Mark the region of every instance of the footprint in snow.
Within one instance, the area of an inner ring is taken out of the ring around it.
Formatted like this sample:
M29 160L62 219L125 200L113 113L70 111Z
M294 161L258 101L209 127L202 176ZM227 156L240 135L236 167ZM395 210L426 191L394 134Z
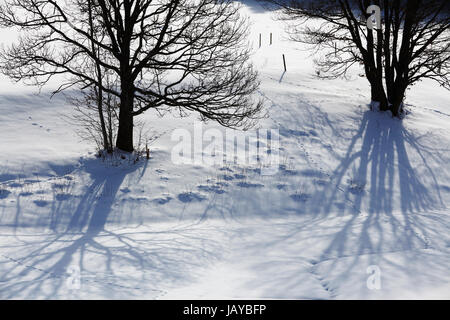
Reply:
M314 180L314 183L319 186L324 186L328 184L328 181L324 180Z
M296 202L306 202L308 200L310 196L307 194L293 194L289 196L292 198L291 199Z
M299 172L295 170L291 169L289 169L285 166L284 165L280 165L280 169L283 174L286 175L291 176L295 176L299 174Z
M8 187L17 188L23 187L23 184L15 182L14 182L8 185L10 186Z
M65 194L61 193L62 194L56 194L55 198L56 198L57 201L62 201L67 200L71 197L70 196L69 194Z
M287 185L285 184L277 184L276 187L278 190L285 190L287 189Z
M37 206L42 207L44 207L48 205L48 202L44 200L35 200L34 202Z
M119 190L124 193L129 193L132 191L130 189L126 187L127 188L123 188Z
M191 192L186 192L184 193L180 193L177 198L178 198L178 200L184 203L197 202L199 202L207 199L203 196L199 194Z
M216 182L217 187L218 186L225 187L229 186L229 183L223 182Z
M0 189L0 199L4 199L8 197L11 192L7 190L3 189Z
M210 186L206 185L199 185L197 188L201 191L214 193L218 194L222 194L226 192L219 186L221 185L214 185Z
M237 186L244 188L257 188L264 187L264 185L262 184L254 183L244 182L241 182L237 183Z
M151 201L153 202L160 205L163 205L171 201L174 198L167 196L169 197L161 198L157 198Z

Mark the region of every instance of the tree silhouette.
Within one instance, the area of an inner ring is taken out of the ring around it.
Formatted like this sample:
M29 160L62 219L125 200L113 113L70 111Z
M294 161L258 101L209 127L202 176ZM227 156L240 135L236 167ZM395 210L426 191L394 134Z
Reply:
M282 8L280 19L295 22L288 27L291 39L313 46L318 51L325 53L317 61L321 76L335 78L345 76L352 66L359 63L364 66L365 74L371 86L371 100L379 103L380 110L390 110L394 116L400 116L403 111L403 102L407 88L426 78L433 79L446 88L450 89L449 75L450 57L450 19L449 15L450 3L446 0L380 0L376 1L362 0L321 0L315 1L293 0L269 0L268 2ZM380 13L377 21L376 9L373 5L378 6ZM319 23L305 23L315 20Z
M133 118L149 109L176 109L182 114L192 111L199 113L202 120L214 120L227 127L248 127L257 119L262 106L261 101L254 100L253 94L259 86L257 75L249 61L249 51L246 39L249 23L239 15L239 6L229 0L86 0L65 1L22 0L7 0L0 7L0 21L3 26L20 28L22 34L19 40L0 54L1 70L15 80L32 80L32 84L43 85L56 75L65 74L69 75L56 92L75 86L87 87L94 86L98 88L100 95L104 92L114 95L120 99L119 122L116 145L120 149L129 152L133 151ZM114 72L118 79L118 87L108 87L101 82L102 72ZM93 64L98 67L95 72L89 67Z

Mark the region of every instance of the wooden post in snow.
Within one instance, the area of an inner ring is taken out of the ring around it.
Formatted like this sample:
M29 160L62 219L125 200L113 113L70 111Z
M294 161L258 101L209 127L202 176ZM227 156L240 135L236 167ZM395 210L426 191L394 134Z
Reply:
M286 73L287 70L286 65L285 56L283 53L282 57L283 57L284 70Z
M270 33L270 45L272 45L272 33Z

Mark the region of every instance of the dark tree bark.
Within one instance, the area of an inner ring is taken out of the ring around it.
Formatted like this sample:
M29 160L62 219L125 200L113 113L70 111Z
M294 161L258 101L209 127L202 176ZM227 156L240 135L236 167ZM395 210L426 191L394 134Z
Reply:
M119 149L130 152L133 151L133 115L134 97L134 93L132 87L128 84L122 82L120 100L120 106L119 125L116 145ZM127 77L122 78L126 79Z

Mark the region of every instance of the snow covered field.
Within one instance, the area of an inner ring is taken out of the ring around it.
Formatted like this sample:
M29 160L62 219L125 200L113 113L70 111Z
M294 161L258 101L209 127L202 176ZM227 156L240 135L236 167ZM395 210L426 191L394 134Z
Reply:
M72 110L61 95L49 100L47 90L36 96L36 89L11 83L2 76L0 84L0 299L169 299L250 298L349 299L450 298L450 116L450 93L431 82L424 81L408 92L407 107L410 113L403 121L369 110L369 87L360 70L353 70L349 80L317 80L311 55L300 45L286 40L282 22L273 20L273 14L252 1L245 1L244 11L252 21L253 60L261 81L260 95L265 99L268 117L260 122L259 128L280 130L279 169L274 175L262 175L259 167L242 164L211 166L204 164L175 164L170 157L176 142L171 139L173 130L183 128L193 132L196 117L177 118L169 114L162 118L150 111L142 116L149 129L159 137L151 147L151 159L132 165L111 166L94 157L94 147L79 139L73 126L61 117ZM286 56L287 72L283 72L282 53ZM209 122L204 128L225 130ZM268 44L270 31L274 34L272 47ZM258 49L258 36L262 33L263 45Z

